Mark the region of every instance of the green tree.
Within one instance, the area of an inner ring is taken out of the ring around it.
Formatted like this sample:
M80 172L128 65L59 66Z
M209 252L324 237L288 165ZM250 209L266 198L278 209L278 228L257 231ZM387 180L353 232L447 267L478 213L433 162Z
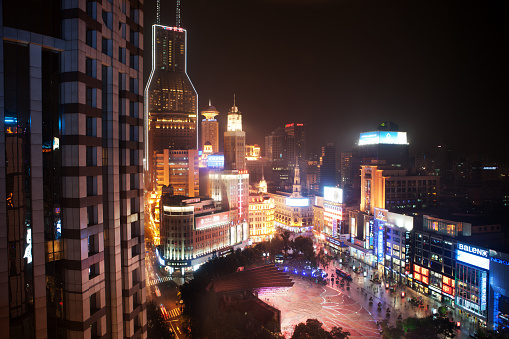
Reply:
M305 259L310 261L314 263L316 261L313 244L313 240L309 237L299 236L294 241L294 247L297 252L301 252L304 256Z
M291 339L307 339L311 338L316 339L326 339L329 337L329 333L322 327L322 323L316 319L307 319L306 323L302 323L302 322L295 326L293 335L292 335Z
M291 339L347 339L351 332L344 331L342 327L338 327L334 326L330 332L324 329L322 323L316 319L307 319L306 323L302 323L302 322L295 326L293 335L292 335Z
M430 316L423 318L409 318L405 319L402 323L402 328L405 332L407 338L412 338L433 339L441 337L450 338L455 338L455 327L454 323L445 318L430 315Z
M285 256L286 256L288 251L292 246L293 241L289 239L292 234L291 232L287 230L283 230L280 234L281 237L283 242L283 249L285 252Z
M348 336L352 335L347 331L343 331L343 328L341 327L334 326L329 333L331 333L330 334L329 338L334 339L348 339Z

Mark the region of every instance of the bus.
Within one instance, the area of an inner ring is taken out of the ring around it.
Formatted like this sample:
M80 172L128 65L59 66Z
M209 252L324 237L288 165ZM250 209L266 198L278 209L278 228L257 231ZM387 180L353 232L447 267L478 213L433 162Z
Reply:
M351 281L353 280L351 276L351 275L344 271L338 268L337 267L336 272L338 278L341 277L349 281Z
M275 263L283 263L284 259L283 255L281 254L276 254L275 257Z

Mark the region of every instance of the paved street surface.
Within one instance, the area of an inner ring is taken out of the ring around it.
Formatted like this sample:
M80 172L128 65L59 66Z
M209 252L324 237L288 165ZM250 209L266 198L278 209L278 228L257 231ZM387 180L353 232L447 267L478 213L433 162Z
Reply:
M305 322L309 318L315 318L324 324L324 328L329 330L334 326L339 326L351 333L350 338L379 338L379 329L375 321L368 311L346 294L333 289L327 286L317 284L307 278L303 278L296 275L292 275L295 284L285 295L260 295L261 299L281 310L282 321L281 328L284 335L289 338L293 332L294 326L301 322Z

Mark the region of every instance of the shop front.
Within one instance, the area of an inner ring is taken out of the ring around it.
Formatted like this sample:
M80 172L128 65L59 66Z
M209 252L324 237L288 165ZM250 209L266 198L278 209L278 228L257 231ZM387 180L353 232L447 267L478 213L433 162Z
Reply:
M488 287L490 263L489 254L489 250L474 246L458 242L456 252L456 292L455 305L463 311L467 313L478 325L486 326L488 313L487 307L488 303Z

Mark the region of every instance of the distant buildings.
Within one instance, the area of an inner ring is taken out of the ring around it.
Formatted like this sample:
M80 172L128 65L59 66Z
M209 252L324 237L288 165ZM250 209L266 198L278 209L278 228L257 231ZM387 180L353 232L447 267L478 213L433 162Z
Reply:
M275 227L284 229L299 233L302 232L311 231L313 227L313 210L312 203L308 197L302 196L301 190L299 166L296 166L294 172L294 180L293 191L292 193L282 192L277 192L272 194L275 204Z
M209 105L205 109L200 112L204 117L201 122L201 137L200 150L205 152L208 145L210 145L210 150L206 151L213 154L219 152L219 125L216 117L219 113L215 107L211 105L209 100Z
M229 111L227 119L227 129L224 133L224 166L225 170L244 170L246 167L246 152L245 133L242 129L242 116L234 101L234 104Z

